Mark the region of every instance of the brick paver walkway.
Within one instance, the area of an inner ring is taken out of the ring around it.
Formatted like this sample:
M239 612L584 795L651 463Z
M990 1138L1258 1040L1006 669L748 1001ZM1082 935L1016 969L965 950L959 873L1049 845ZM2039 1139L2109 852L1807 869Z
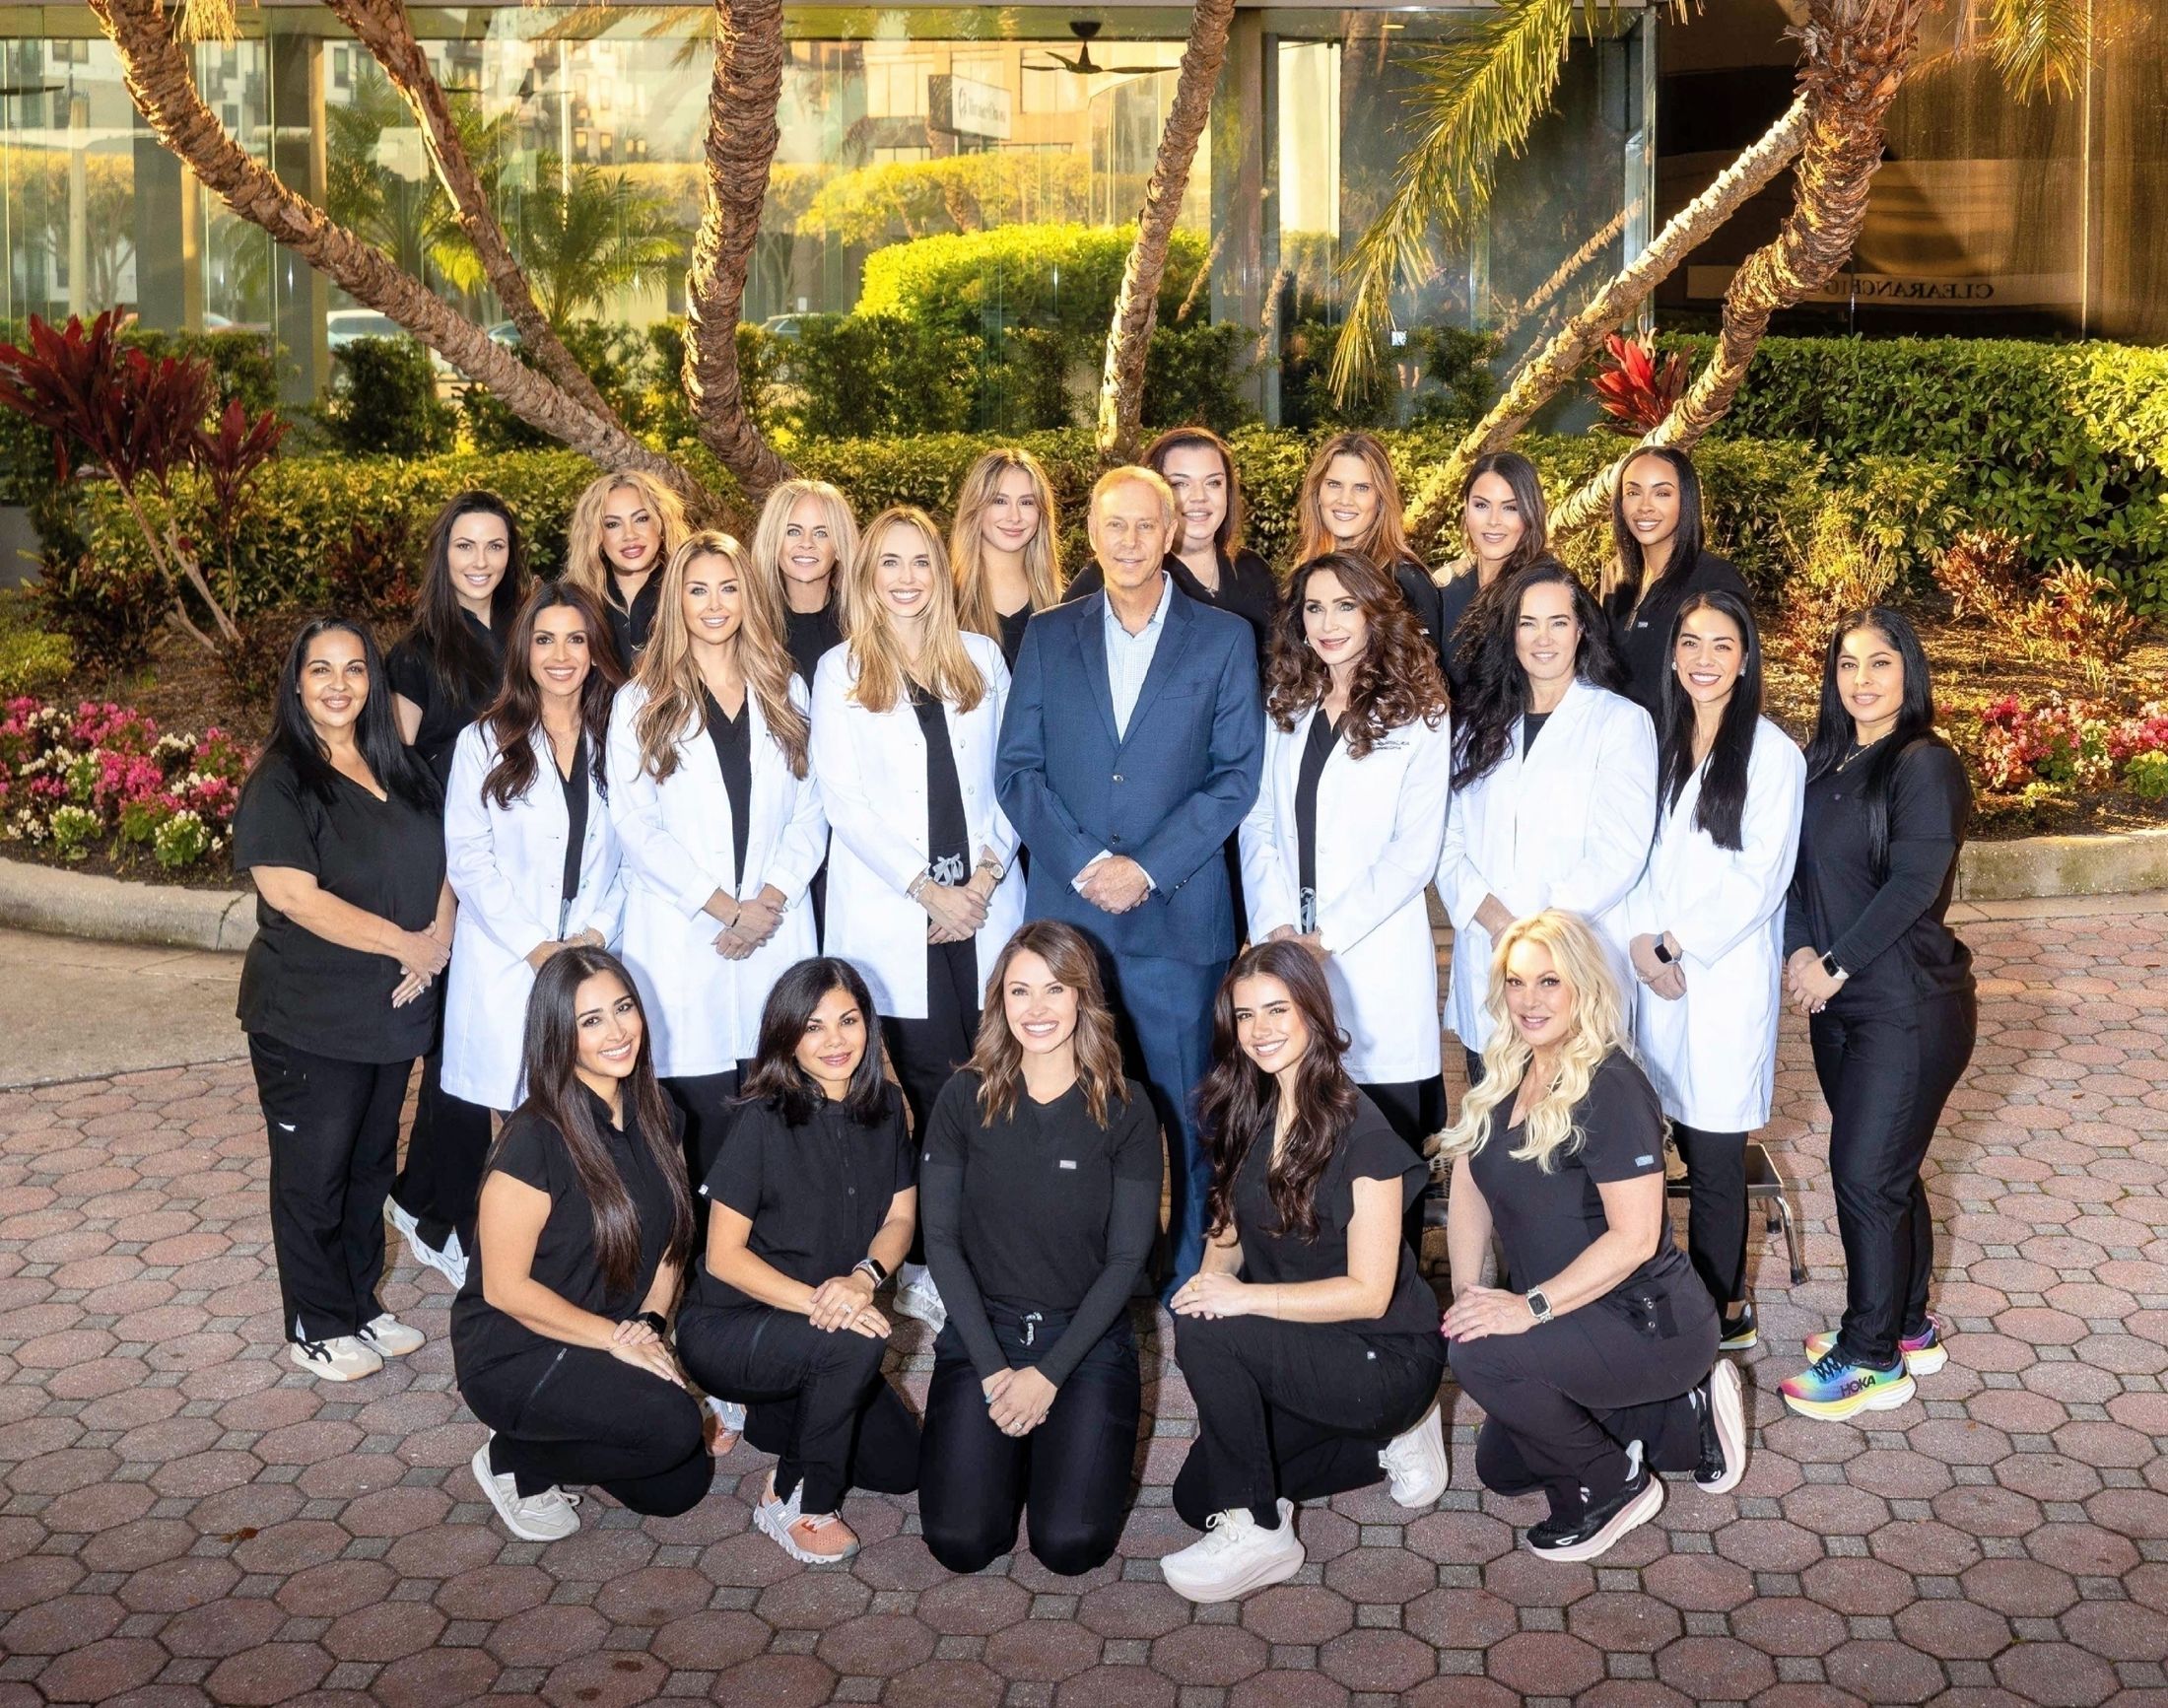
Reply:
M645 1524L590 1495L579 1537L545 1549L497 1530L465 1465L482 1434L451 1390L442 1282L400 1266L384 1300L432 1335L430 1346L359 1388L315 1387L281 1358L266 1242L263 1141L243 1063L132 1075L10 1095L0 1121L0 1701L446 1703L515 1694L573 1708L696 1695L762 1708L841 1700L972 1708L984 1704L1507 1703L1517 1696L1619 1703L2168 1702L2168 931L2156 907L2083 915L1969 924L1983 974L1983 1042L1929 1181L1941 1233L1938 1305L1955 1323L1952 1363L1912 1405L1858 1428L1789 1418L1772 1394L1804 1332L1835 1318L1837 1253L1803 1037L1790 1034L1771 1143L1797 1186L1815 1279L1790 1289L1778 1246L1756 1247L1765 1345L1746 1360L1758 1427L1752 1473L1734 1497L1672 1482L1664 1515L1594 1569L1542 1564L1515 1544L1536 1502L1496 1500L1472 1487L1469 1405L1454 1397L1454 1490L1414 1523L1379 1489L1301 1516L1311 1562L1299 1580L1233 1607L1193 1610L1160 1584L1154 1558L1187 1538L1166 1503L1191 1410L1179 1375L1164 1370L1145 1396L1155 1423L1121 1558L1086 1581L1058 1580L1022 1554L974 1579L949 1578L915 1539L913 1502L855 1498L847 1510L869 1545L847 1573L799 1570L750 1528L746 1501L766 1462L741 1447L696 1513ZM922 1329L907 1324L907 1386L923 1389Z

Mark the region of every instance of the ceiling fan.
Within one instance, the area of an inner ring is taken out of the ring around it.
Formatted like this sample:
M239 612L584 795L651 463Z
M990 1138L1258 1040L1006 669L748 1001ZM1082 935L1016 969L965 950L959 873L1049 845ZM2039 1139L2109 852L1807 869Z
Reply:
M1100 65L1091 58L1090 46L1103 27L1099 20L1071 20L1068 27L1080 43L1079 52L1071 59L1048 48L1051 64L1024 62L1023 70L1046 72L1063 72L1084 77L1104 75L1154 75L1171 68L1160 65Z

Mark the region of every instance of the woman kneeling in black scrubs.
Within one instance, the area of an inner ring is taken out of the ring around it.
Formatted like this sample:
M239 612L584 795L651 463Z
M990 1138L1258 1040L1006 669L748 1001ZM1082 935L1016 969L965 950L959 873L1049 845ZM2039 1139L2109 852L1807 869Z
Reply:
M477 1253L450 1318L455 1373L466 1403L494 1434L471 1462L477 1481L512 1534L531 1541L559 1539L579 1528L562 1482L596 1483L634 1512L667 1517L689 1510L707 1493L712 1474L697 1403L687 1392L663 1333L692 1241L691 1199L683 1181L678 1118L654 1075L645 1018L634 984L619 959L602 949L580 944L558 952L539 972L528 1003L524 1049L526 1100L506 1124L491 1153L477 1214Z
M1306 1558L1293 1525L1294 1504L1389 1479L1394 1501L1426 1509L1445 1491L1448 1469L1436 1398L1446 1356L1436 1331L1437 1305L1402 1236L1402 1216L1422 1190L1427 1169L1348 1076L1328 987L1315 957L1297 941L1254 944L1236 958L1215 999L1215 1063L1199 1090L1200 1123L1210 1137L1213 1167L1204 1267L1174 1295L1178 1358L1197 1407L1199 1435L1173 1486L1175 1508L1206 1537L1161 1561L1166 1583L1192 1602L1225 1602L1294 1575Z
M1551 1560L1594 1559L1662 1507L1658 1471L1688 1471L1711 1493L1731 1489L1745 1472L1745 1424L1737 1370L1717 1356L1716 1307L1672 1237L1664 1206L1663 1120L1658 1096L1631 1055L1626 1020L1603 946L1578 916L1553 910L1517 922L1498 937L1486 1001L1493 1021L1482 1069L1442 1148L1453 1157L1448 1243L1456 1298L1443 1323L1455 1378L1487 1414L1477 1442L1477 1476L1500 1494L1547 1493L1551 1515L1526 1533L1529 1549ZM1525 1293L1479 1285L1494 1231L1511 1276L1532 1284Z
M1142 1087L1121 1077L1119 1049L1092 947L1072 926L1045 921L1024 924L999 953L972 1061L948 1081L932 1113L920 1173L928 1263L948 1311L927 1401L921 1460L920 1509L926 1545L949 1570L975 1573L1014 1545L1020 1514L1028 1512L1032 1552L1053 1573L1080 1576L1111 1558L1123 1525L1140 1408L1139 1361L1126 1311L1157 1231L1163 1168L1157 1119Z
M270 1210L284 1325L294 1362L319 1378L346 1382L378 1372L383 1356L415 1351L424 1336L377 1307L374 1295L384 1265L383 1206L393 1179L400 1112L415 1059L430 1048L439 1009L434 980L446 966L453 915L440 821L440 793L427 767L400 742L384 669L368 628L336 617L310 621L296 638L278 683L273 733L243 788L234 824L234 865L254 879L259 928L244 961L237 1001L270 1139Z
M711 1200L707 1255L678 1323L678 1346L688 1371L711 1396L747 1405L745 1440L779 1458L754 1521L792 1557L809 1564L838 1563L857 1552L859 1540L839 1514L848 1487L906 1494L917 1486L918 1425L880 1372L891 1330L871 1299L909 1248L916 1212L912 1150L899 1093L882 1077L873 1004L859 973L842 959L816 958L796 963L778 980L767 1000L743 1101L703 1193Z

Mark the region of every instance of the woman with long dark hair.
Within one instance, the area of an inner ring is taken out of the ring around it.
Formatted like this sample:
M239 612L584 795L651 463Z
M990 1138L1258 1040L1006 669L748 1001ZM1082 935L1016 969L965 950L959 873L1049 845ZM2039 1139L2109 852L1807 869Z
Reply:
M1293 561L1301 565L1332 552L1353 552L1389 574L1438 655L1443 659L1445 633L1440 589L1408 541L1401 491L1388 452L1374 434L1348 430L1329 437L1316 451L1303 479L1297 502L1298 541Z
M479 1203L476 1260L450 1315L454 1370L463 1399L493 1433L471 1460L477 1482L512 1535L533 1542L560 1539L579 1527L566 1483L597 1485L643 1516L675 1516L698 1504L712 1480L699 1407L684 1386L665 1333L693 1239L691 1205L678 1158L677 1116L655 1079L648 1028L639 995L622 963L603 949L581 943L565 949L542 966L527 1006L522 1048L526 1096L493 1146Z
M753 1512L756 1525L795 1560L833 1564L857 1552L859 1540L841 1516L842 1498L851 1486L904 1494L917 1486L917 1424L880 1372L891 1327L872 1299L909 1248L915 1215L915 1157L899 1098L880 1072L876 1012L864 982L847 960L815 957L787 969L768 994L756 1052L730 1139L702 1189L711 1204L705 1257L678 1322L678 1347L688 1370L711 1395L746 1407L745 1438L779 1460Z
M1665 646L1678 610L1693 594L1722 590L1748 604L1750 591L1735 566L1706 548L1702 487L1693 461L1685 451L1669 446L1651 446L1636 452L1621 470L1613 491L1612 522L1615 556L1601 598L1625 678L1622 691L1658 718L1670 669Z
M1439 573L1444 671L1457 699L1465 689L1474 640L1494 622L1496 605L1512 576L1548 554L1547 511L1538 473L1529 459L1514 451L1500 451L1477 458L1463 479L1460 496L1463 554Z
M1306 1558L1293 1522L1296 1504L1389 1479L1395 1503L1427 1509L1446 1488L1448 1469L1436 1395L1445 1360L1435 1299L1401 1234L1401 1218L1421 1192L1427 1171L1349 1077L1329 989L1315 957L1297 943L1253 944L1235 959L1214 1002L1215 1063L1199 1091L1200 1122L1209 1139L1213 1167L1204 1266L1173 1296L1178 1357L1197 1408L1198 1434L1173 1487L1176 1510L1205 1537L1161 1560L1166 1583L1191 1602L1225 1602L1294 1575Z
M924 1145L919 1178L927 1256L947 1311L926 1404L918 1502L927 1546L949 1570L975 1573L1014 1546L1020 1517L1027 1518L1032 1551L1050 1571L1073 1577L1110 1559L1123 1528L1141 1401L1138 1356L1126 1310L1157 1232L1163 1167L1157 1118L1143 1087L1122 1077L1120 1049L1092 945L1073 926L1043 920L1021 927L1000 951L972 1061L942 1090Z
M593 594L608 615L622 674L634 676L659 607L661 572L690 531L681 501L668 486L644 470L629 469L602 475L588 485L576 502L568 525L564 579Z
M1978 1015L1969 948L1944 922L1972 803L1964 762L1935 731L1929 665L1914 628L1900 612L1877 605L1841 618L1827 648L1815 733L1807 751L1804 814L1785 923L1788 996L1809 1019L1816 1073L1831 1113L1830 1165L1847 1269L1847 1305L1838 1331L1809 1337L1810 1369L1781 1384L1787 1405L1811 1417L1837 1418L1905 1404L1919 1376L1932 1375L1947 1361L1944 1325L1927 1309L1934 1247L1931 1214L1920 1172L1943 1106L1970 1060Z
M1630 973L1621 906L1645 865L1656 819L1657 743L1649 717L1614 690L1620 678L1601 613L1581 581L1551 558L1514 574L1473 654L1467 690L1456 706L1451 806L1436 882L1456 928L1448 1020L1466 1053L1471 1083L1493 1025L1484 1001L1494 939L1514 921L1553 907L1588 919L1611 944L1615 975L1623 987Z
M1266 748L1259 794L1241 832L1251 940L1296 940L1320 959L1349 1042L1343 1066L1414 1152L1444 1124L1436 963L1424 898L1442 847L1452 758L1446 688L1425 638L1389 580L1364 558L1336 552L1300 567L1290 583L1268 656ZM1419 1242L1419 1218L1407 1230Z
M306 623L293 641L276 688L272 732L242 789L234 824L233 866L253 878L258 928L243 963L237 1013L245 1032L271 1149L270 1213L285 1331L295 1364L321 1378L343 1382L375 1373L384 1355L413 1351L423 1336L378 1308L374 1296L384 1264L383 1211L397 1154L399 1116L415 1058L428 1051L439 1020L435 979L446 965L455 903L445 877L440 792L430 770L400 737L377 646L366 625L331 616Z
M953 575L957 620L963 630L997 642L1005 664L1013 669L1032 617L1063 599L1055 496L1042 463L1029 450L1005 445L981 455L960 483L948 544L949 572Z
M1649 863L1628 904L1631 960L1641 985L1633 1026L1642 1060L1669 1120L1690 1187L1688 1256L1724 1319L1722 1345L1734 1351L1756 1343L1756 1320L1744 1286L1747 1204L1744 1157L1748 1135L1767 1122L1772 1100L1781 1000L1783 916L1797 847L1804 775L1803 758L1791 738L1762 716L1763 651L1751 613L1734 594L1719 590L1689 596L1672 623L1672 675L1663 692L1658 828Z

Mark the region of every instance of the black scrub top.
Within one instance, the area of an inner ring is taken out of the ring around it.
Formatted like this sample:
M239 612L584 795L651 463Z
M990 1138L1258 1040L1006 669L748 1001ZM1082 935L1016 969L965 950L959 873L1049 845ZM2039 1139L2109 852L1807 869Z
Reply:
M1552 715L1551 713L1538 713L1530 711L1523 713L1522 723L1522 753L1524 760Z
M964 884L972 870L968 826L944 704L917 684L909 683L909 700L925 743L929 869L934 882L952 886Z
M1023 642L1024 636L1035 613L1034 607L1028 602L1017 610L1006 614L996 613L996 622L999 633L996 638L1006 665L1013 672Z
M441 815L414 806L395 793L383 800L335 772L328 801L303 786L287 758L275 752L264 757L243 786L234 823L233 862L237 873L265 865L308 872L323 891L413 932L434 922L446 868ZM245 1032L261 1033L305 1052L350 1062L392 1063L422 1056L430 1047L442 986L441 980L396 1010L389 999L404 975L394 959L334 944L284 916L258 893L257 931L244 958L237 1012Z
M712 694L704 687L706 726L714 748L731 810L734 859L732 887L741 889L746 881L745 866L748 846L751 780L751 749L750 687L735 718L726 713Z
M563 787L569 816L569 834L561 887L561 904L571 904L578 894L584 842L590 805L591 776L587 735L583 726L576 738L572 770L569 776L557 770L553 745L545 742L550 751L550 769L558 778Z
M1320 708L1313 714L1299 766L1295 803L1298 849L1298 931L1307 933L1317 928L1317 793L1321 774L1339 738L1339 725Z
M1460 560L1468 566L1450 575L1438 589L1442 643L1440 649L1441 664L1449 687L1456 701L1467 691L1474 665L1480 639L1475 627L1466 626L1469 611L1481 592L1479 573L1470 560ZM1484 620L1479 614L1475 622L1478 626Z
M1914 1003L1973 990L1970 949L1944 922L1971 805L1971 789L1961 758L1939 740L1918 740L1898 756L1889 780L1886 874L1878 878L1872 866L1869 814L1860 789L1875 749L1858 750L1842 767L1806 784L1799 846L1786 916L1786 955L1803 946L1831 953L1850 976L1828 1003L1834 1012Z
M1727 589L1751 607L1749 588L1735 567L1721 557L1704 550L1686 575L1664 577L1642 596L1638 609L1629 616L1612 616L1613 643L1628 679L1623 691L1657 718L1660 713L1663 680L1667 672L1670 632L1680 607L1695 593Z
M1571 1140L1554 1155L1554 1170L1545 1174L1534 1161L1517 1161L1511 1153L1524 1141L1521 1126L1509 1126L1515 1098L1510 1092L1494 1109L1487 1140L1469 1161L1474 1182L1489 1208L1511 1277L1522 1287L1539 1286L1553 1279L1609 1229L1598 1186L1663 1172L1663 1117L1659 1098L1644 1072L1626 1053L1616 1050L1599 1064L1572 1117L1583 1137L1577 1148ZM1667 1278L1678 1256L1666 1218L1647 1259L1617 1285L1622 1288Z
M1348 1230L1354 1210L1354 1182L1362 1178L1398 1182L1402 1217L1421 1195L1428 1180L1429 1164L1414 1155L1368 1097L1359 1093L1356 1114L1315 1186L1313 1204L1318 1225L1315 1241L1279 1229L1279 1217L1269 1196L1270 1125L1252 1145L1235 1178L1231 1204L1242 1254L1241 1279L1250 1284L1292 1284L1341 1277L1348 1273ZM1395 1287L1385 1314L1373 1322L1343 1324L1366 1339L1392 1341L1399 1351L1416 1351L1422 1341L1444 1361L1437 1299L1421 1275L1414 1255L1401 1239Z
M948 1080L929 1118L920 1173L920 1205L930 1263L953 1325L982 1379L1008 1364L985 1316L989 1304L1017 1314L1038 1311L1070 1319L1036 1368L1057 1385L1118 1320L1157 1236L1163 1158L1157 1115L1143 1086L1125 1080L1126 1101L1110 1098L1105 1127L1094 1121L1081 1083L1044 1106L1019 1085L1015 1109L991 1127L982 1118L979 1074L967 1067Z
M1218 591L1208 590L1183 558L1170 551L1163 566L1178 587L1197 602L1241 616L1252 628L1261 660L1268 647L1271 625L1279 597L1279 586L1266 561L1256 553L1246 548L1230 556L1220 553ZM1062 601L1070 602L1104 589L1104 576L1096 561L1089 564L1067 584Z
M430 648L421 636L411 633L392 648L385 659L385 673L395 693L421 708L423 715L412 745L430 767L441 785L447 781L457 736L476 717L502 685L504 662L502 642L485 623L461 606L460 617L474 639L486 646L494 666L485 693L477 697L448 694L439 676Z
M842 1106L823 1101L803 1126L791 1127L774 1100L740 1105L726 1143L701 1191L713 1202L735 1210L752 1224L747 1249L776 1270L810 1287L849 1272L868 1252L896 1195L914 1187L915 1150L906 1128L900 1094L885 1085L882 1111L873 1126L862 1125ZM694 1295L702 1304L720 1309L770 1309L766 1305L714 1277L704 1263L695 1266Z
M549 1196L550 1206L529 1269L530 1277L577 1308L620 1322L642 1310L667 1249L671 1218L669 1184L629 1104L623 1130L613 1126L607 1104L582 1084L576 1088L627 1192L639 1223L639 1259L631 1286L613 1293L606 1282L594 1242L592 1212L570 1149L559 1127L530 1103L508 1118L488 1160L488 1172L502 1172ZM463 1384L520 1355L560 1348L567 1343L542 1335L487 1302L484 1249L478 1241L470 1256L466 1278L449 1315L456 1377ZM674 1154L678 1148L676 1131L666 1149ZM672 1128L683 1126L673 1107Z
M786 646L792 656L797 673L810 691L821 657L843 640L836 598L832 597L819 611L806 613L785 610Z
M1409 608L1421 624L1436 656L1443 660L1445 656L1445 630L1441 590L1423 565L1411 559L1403 559L1390 567L1390 573Z
M622 671L628 677L634 674L651 630L659 594L662 573L659 567L648 578L628 608L621 600L616 576L605 568L604 576L606 592L603 602Z

